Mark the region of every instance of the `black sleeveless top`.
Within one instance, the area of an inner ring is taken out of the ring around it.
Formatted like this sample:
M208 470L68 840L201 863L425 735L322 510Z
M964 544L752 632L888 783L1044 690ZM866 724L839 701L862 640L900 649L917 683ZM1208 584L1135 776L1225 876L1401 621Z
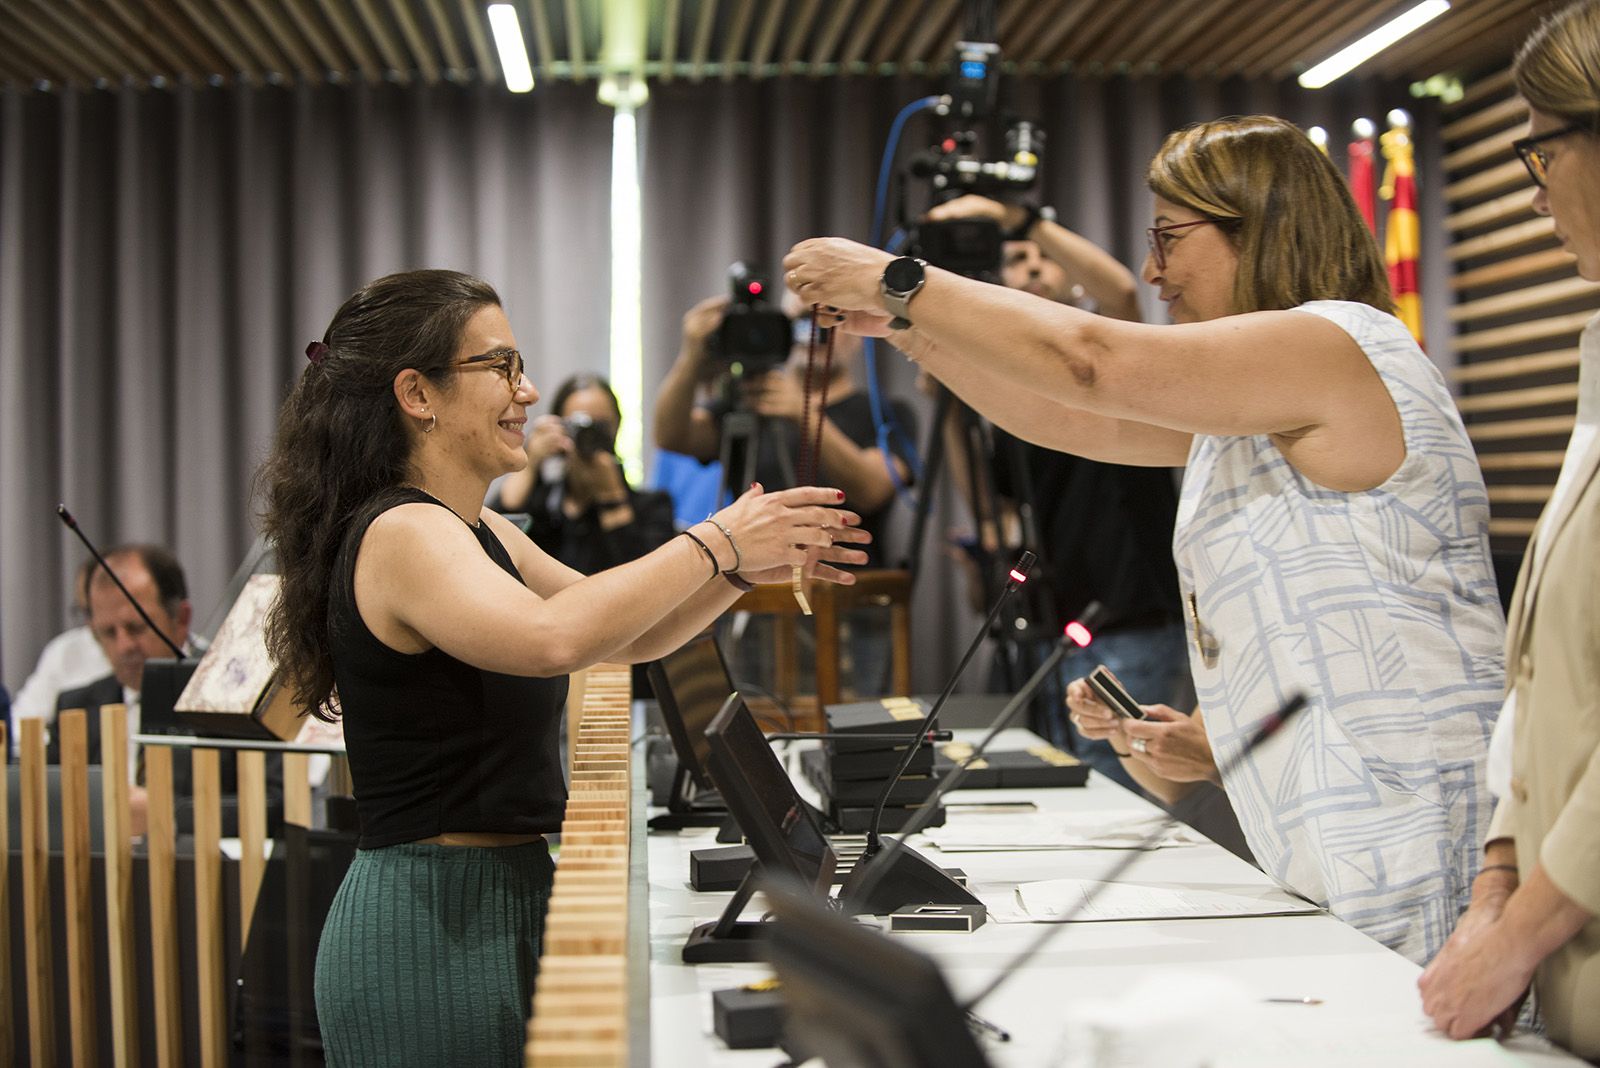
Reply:
M404 487L366 509L347 532L332 575L329 614L330 649L361 830L358 848L370 849L427 838L447 832L548 833L558 831L566 800L559 732L569 679L519 677L475 668L436 649L409 655L386 646L370 632L356 609L353 585L355 557L368 526L383 512L404 502L443 504L419 490ZM486 555L521 582L510 555L484 522L472 529Z

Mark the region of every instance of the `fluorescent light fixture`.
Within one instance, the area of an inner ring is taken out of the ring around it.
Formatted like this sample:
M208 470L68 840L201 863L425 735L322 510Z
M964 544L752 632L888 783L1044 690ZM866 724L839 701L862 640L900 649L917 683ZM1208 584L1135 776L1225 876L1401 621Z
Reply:
M488 6L487 12L508 90L519 93L530 91L534 85L534 78L515 7L508 3L495 3Z
M1450 9L1449 0L1425 0L1299 75L1300 86L1309 89L1323 88Z
M611 195L611 256L610 379L623 416L615 449L630 483L643 482L643 446L642 253L642 198L639 177L638 136L635 112L625 101L619 102L613 120Z

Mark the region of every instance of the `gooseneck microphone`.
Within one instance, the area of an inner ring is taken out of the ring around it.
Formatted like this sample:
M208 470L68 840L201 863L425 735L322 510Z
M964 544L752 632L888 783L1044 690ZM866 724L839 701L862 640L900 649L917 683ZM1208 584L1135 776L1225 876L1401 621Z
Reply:
M907 839L924 828L938 810L940 800L959 785L997 737L1028 706L1037 690L1055 671L1062 659L1075 648L1085 648L1093 641L1093 633L1107 617L1104 608L1097 600L1086 607L1078 618L1067 624L1055 648L996 718L988 733L967 757L939 785L903 828L901 835L875 853L865 853L841 889L839 897L848 910L879 915L913 902L956 903L981 903L966 890L955 885L943 871L905 844ZM960 893L940 898L919 897L942 879Z
M102 555L83 532L75 519L62 502L56 511L62 523L77 536L99 565L112 580L145 623L172 651L175 657L182 661L186 654L151 618L144 608L133 596L121 580L110 567Z
M881 824L886 806L894 787L900 780L919 751L925 735L934 727L939 713L949 698L971 660L984 640L990 633L1001 609L1010 596L1027 580L1036 560L1035 553L1025 550L1014 567L1009 572L1006 584L995 600L987 616L940 694L930 707L917 733L893 772L887 779L875 803L867 834L863 859L869 858L881 850Z
M1125 852L1102 877L1089 887L1077 903L1058 920L1046 925L1042 933L1003 965L989 982L960 1007L969 1013L1041 951L1056 934L1091 904L1100 887L1113 882L1144 856L1171 827L1180 821L1168 812L1158 826L1131 850ZM1219 768L1219 778L1224 779L1244 763L1261 744L1278 733L1291 717L1303 709L1307 703L1306 695L1297 692L1289 697L1276 711L1264 719L1242 749Z

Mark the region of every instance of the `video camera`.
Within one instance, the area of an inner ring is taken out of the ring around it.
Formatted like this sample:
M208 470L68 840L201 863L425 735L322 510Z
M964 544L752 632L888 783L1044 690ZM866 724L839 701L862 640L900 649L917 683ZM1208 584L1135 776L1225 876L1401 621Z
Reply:
M771 300L772 290L766 273L757 266L739 260L729 267L731 300L718 331L709 339L710 356L728 365L733 378L757 377L782 365L787 358L792 342L792 322Z
M1028 190L1037 179L1044 134L1028 120L1014 120L1006 130L1004 158L987 161L981 154L982 143L978 130L994 112L998 93L1000 46L978 37L993 37L993 4L979 4L969 18L968 31L975 39L957 42L950 87L935 109L942 116L954 116L962 126L934 146L912 158L908 168L909 177L929 182L935 204L969 193L999 198ZM906 226L908 254L953 272L988 281L998 281L1004 236L993 220L959 219Z

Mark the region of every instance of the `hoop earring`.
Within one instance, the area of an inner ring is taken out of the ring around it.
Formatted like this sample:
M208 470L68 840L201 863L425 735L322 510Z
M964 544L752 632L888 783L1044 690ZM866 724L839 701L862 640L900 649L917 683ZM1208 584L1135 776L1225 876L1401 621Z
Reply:
M422 433L427 434L432 433L437 427L437 413L430 413L430 422L427 426L423 428Z

